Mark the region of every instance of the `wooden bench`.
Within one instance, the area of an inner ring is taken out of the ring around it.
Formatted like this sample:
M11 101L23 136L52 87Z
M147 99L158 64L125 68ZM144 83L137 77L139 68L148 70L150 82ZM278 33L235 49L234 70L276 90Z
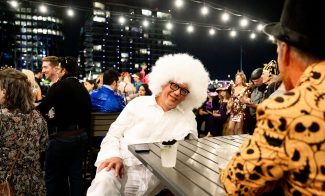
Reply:
M112 123L116 120L120 113L106 113L96 112L92 112L91 115L90 135L90 137L101 137L106 136L107 133Z
M105 137L112 123L116 120L120 113L110 113L92 112L91 115L91 121L89 135L89 143L87 152L85 157L84 166L84 179L91 182L91 181L94 177L96 172L96 168L94 166L95 160L96 162L97 155L100 149L99 146L102 138Z

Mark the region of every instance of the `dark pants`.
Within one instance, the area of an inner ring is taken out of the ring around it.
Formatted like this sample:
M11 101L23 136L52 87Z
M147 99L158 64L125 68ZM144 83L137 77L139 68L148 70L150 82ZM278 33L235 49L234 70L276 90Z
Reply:
M82 168L82 162L86 144L87 142L87 136L85 132L79 136L74 136L63 139L59 139L55 138L50 140L46 153L45 164L45 177L47 192L47 196L70 196L79 196L83 195Z
M254 116L252 116L248 114L247 117L247 119L245 123L246 124L245 128L246 126L246 131L250 134L252 135L256 127L256 117Z

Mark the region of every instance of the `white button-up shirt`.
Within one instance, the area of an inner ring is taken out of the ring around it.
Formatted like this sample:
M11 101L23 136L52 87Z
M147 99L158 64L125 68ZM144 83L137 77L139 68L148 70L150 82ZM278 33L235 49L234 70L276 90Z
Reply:
M175 139L178 140L183 140L189 133L197 139L197 132L195 116L191 110L182 110L179 106L166 112L158 105L154 96L142 96L134 99L126 106L117 119L111 126L106 136L103 140L101 146L95 165L98 166L103 161L112 157L118 157L122 158L125 165L129 166L141 164L141 162L128 151L128 145L133 144L158 142Z

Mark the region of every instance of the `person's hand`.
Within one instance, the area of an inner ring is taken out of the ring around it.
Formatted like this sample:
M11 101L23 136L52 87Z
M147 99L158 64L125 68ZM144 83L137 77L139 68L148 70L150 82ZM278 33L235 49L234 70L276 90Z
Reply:
M106 171L110 171L112 169L116 170L115 171L115 176L117 176L122 177L124 172L124 168L122 159L119 157L113 157L111 158L110 158L101 163L97 169L97 172L99 172L103 169L104 169L105 167Z
M221 115L218 110L214 110L212 115L215 117L220 117Z
M204 111L201 109L199 111L199 115L208 115L208 112Z
M247 97L244 97L239 100L244 104L250 104L251 103L251 99Z

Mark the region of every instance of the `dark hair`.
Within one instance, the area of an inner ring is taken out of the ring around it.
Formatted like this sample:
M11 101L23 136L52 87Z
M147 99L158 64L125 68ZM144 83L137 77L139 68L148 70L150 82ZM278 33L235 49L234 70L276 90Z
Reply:
M34 69L33 73L35 74L42 73L42 68L38 68Z
M91 79L93 80L86 79L86 82L90 83L90 84L95 86L93 88L94 90L98 88L98 83L97 85L96 79Z
M78 76L78 65L77 60L73 57L60 57L59 60L61 67L61 68L65 68L68 73L67 75L72 76Z
M103 75L103 84L110 85L115 81L117 82L119 79L119 74L116 70L112 69L108 69L110 70L106 70Z
M145 95L152 95L152 93L150 89L149 88L148 84L143 84L139 87L143 86L141 87L144 87L145 91Z
M0 71L0 89L5 90L5 100L3 104L5 108L7 108L10 110L18 109L23 113L30 113L34 108L34 103L32 90L31 85L27 78L27 76L19 71L16 70L11 68L9 68Z

